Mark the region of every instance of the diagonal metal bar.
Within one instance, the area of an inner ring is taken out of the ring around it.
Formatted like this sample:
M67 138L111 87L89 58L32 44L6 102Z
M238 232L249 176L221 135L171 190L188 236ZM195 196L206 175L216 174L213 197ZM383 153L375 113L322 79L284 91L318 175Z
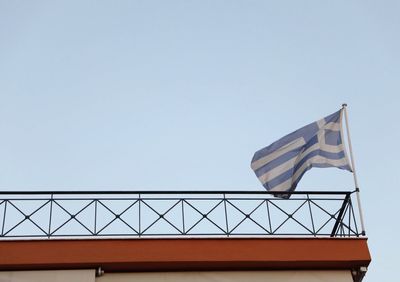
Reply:
M104 226L99 230L98 230L96 234L99 234L105 229L109 226L115 221L118 219L118 215L112 210L103 203L102 201L98 200L98 204L99 202L100 204L101 205L114 215L114 218Z
M13 201L8 200L6 203L7 205L7 203L17 209L24 217L24 218L17 223L11 227L12 228L5 232L4 233L4 229L5 227L3 223L3 233L2 231L3 236L7 236L7 234L16 228L26 220L26 215L16 207L15 206L12 202Z
M208 215L220 205L223 201L224 200L222 200L215 205L212 209L205 214L204 214L191 204L188 201L184 200L186 204L196 211L201 215L202 215L202 218L199 219L187 232L187 233L189 232L203 220L206 219L215 226L223 232L223 234L225 234L227 235L226 231L220 227L220 226L210 219L209 220Z
M44 229L40 227L37 223L33 221L31 217L37 212L45 206L51 201L49 200L40 207L33 212L28 216L28 220L30 221L38 228L45 234L43 235L48 235Z
M185 200L185 201L190 207L196 211L201 215L202 215L202 218L199 219L187 232L187 233L189 232L203 220L206 219L215 226L223 232L223 234L227 235L226 231L220 227L220 226L210 219L209 220L208 215L220 205L223 201L224 200L222 200L213 207L210 211L205 214L203 213L191 204Z
M300 222L300 221L295 218L294 215L309 201L305 200L290 216L290 219L294 220L294 221L309 232L309 233L313 234L313 231L311 230Z
M38 211L48 204L49 201L46 202L38 208L32 212L28 215L24 212L11 201L9 201L9 204L13 206L16 210L24 216L24 218L5 233L4 232L4 236L5 236L11 232L16 228L22 224L24 222L28 220L34 224L40 230L47 236L46 231L45 231L38 225L33 221L32 221L30 217L36 213Z
M93 200L90 202L80 210L73 216L73 219L76 221L83 227L87 230L93 235L94 235L94 232L92 231L84 224L77 218L78 215L87 208L95 202L95 200Z
M177 227L164 217L170 211L176 206L180 203L180 199L163 214L161 214L153 208L147 203L143 199L143 204L144 204L148 207L159 216L155 221L144 230L143 231L142 233L144 233L150 228L154 225L160 220L162 219L172 226L174 228L180 233L183 234L183 232Z
M63 210L71 217L56 229L50 234L53 234L59 230L64 226L74 219L76 221L83 227L91 233L91 235L96 235L80 221L75 217L78 215L95 201L96 200L93 200L90 202L80 210L74 215L71 213L60 204L59 204L57 200L54 200L54 203L57 205Z
M330 213L323 208L314 201L312 200L311 199L311 203L317 207L331 217L315 232L318 234L331 220L336 219L337 219L337 217L336 215L340 212L341 208L340 208L333 214Z
M135 202L130 205L123 211L119 214L117 214L109 208L102 202L99 200L96 201L98 202L109 211L114 215L114 218L104 226L98 231L96 232L95 230L95 234L99 234L114 222L118 219L119 220L138 235L139 235L139 232L133 227L124 220L121 216L139 201L138 198ZM103 233L102 235L104 235Z
M246 214L230 201L228 199L228 203L245 216L230 232L231 233L247 219L251 220L254 223L265 231L269 234L271 234L269 231L252 218L251 217L252 214L263 204L265 200L262 200L260 204L255 207L249 214Z
M349 199L350 195L348 194L347 194L344 199L342 205L340 209L340 211L337 217L331 233L330 237L334 237L337 231L337 229L342 220L343 220L344 212L348 204Z
M351 199L350 197L349 201L349 205L352 212L353 219L355 230L358 238L361 235L358 230L356 218L356 215L355 215Z
M351 232L352 233L358 237L359 236L358 232L352 229L351 226L350 217L351 219L352 212L351 208L347 205L344 213L346 216L348 212L349 222L349 224L347 224L343 221L341 221L340 226L342 229L342 235L345 236L346 234L345 230L346 231L348 231L348 235L346 236L350 236Z
M349 232L348 233L347 237L350 236L351 233L357 236L358 238L359 234L348 225L346 223L342 222L341 225L340 225L343 230L343 237L345 234L345 230Z
M315 202L317 200L310 200L310 204L311 203L317 207L322 211L326 213L327 215L332 216L332 214L325 209ZM340 208L337 210L340 211ZM340 199L341 201L344 199ZM335 215L337 213L336 211Z
M313 232L308 228L296 219L294 218L294 214L299 210L306 204L307 200L302 200L303 202L294 212L290 214L288 213L284 210L271 201L270 201L272 205L273 205L287 215L287 219L282 222L273 232L275 234L277 230L278 230L287 222L291 219L297 223L305 229L310 233L312 234Z
M139 234L139 232L129 224L122 218L122 215L126 212L137 203L138 203L138 200L137 200L130 205L123 211L119 214L118 219L121 221L131 229L137 234Z
M329 219L316 231L318 233L331 221L337 218L337 216L336 216L340 211L340 209L338 209L335 213L331 215Z
M143 203L148 207L154 212L158 215L158 218L141 233L143 233L145 232L154 225L160 220L163 219L180 233L183 234L183 232L173 224L164 217L166 214L176 206L178 205L180 201L179 200L172 206L163 214L161 214L150 206L150 205L143 200Z
M272 201L270 201L270 205L271 204L277 208L284 213L287 217L273 232L272 230L272 234L276 234L276 233L280 228L282 226L288 221L289 221L290 217L289 218L289 213L288 213L284 210L282 209L278 206Z
M117 217L115 213L105 205L101 202L103 201L98 200L98 203L104 207L114 215L114 218L104 226L94 234L100 234L101 232L115 221L117 220Z

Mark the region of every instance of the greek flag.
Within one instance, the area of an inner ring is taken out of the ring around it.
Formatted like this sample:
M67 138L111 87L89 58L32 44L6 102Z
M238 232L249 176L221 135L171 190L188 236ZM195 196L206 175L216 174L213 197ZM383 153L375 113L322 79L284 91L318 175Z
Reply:
M251 167L262 184L268 191L285 192L290 192L294 190L305 172L313 167L337 167L345 170L352 171L346 155L345 147L342 141L342 110L340 110L322 119L305 126L289 134L268 146L256 152L253 157ZM291 195L279 194L279 197L287 198Z

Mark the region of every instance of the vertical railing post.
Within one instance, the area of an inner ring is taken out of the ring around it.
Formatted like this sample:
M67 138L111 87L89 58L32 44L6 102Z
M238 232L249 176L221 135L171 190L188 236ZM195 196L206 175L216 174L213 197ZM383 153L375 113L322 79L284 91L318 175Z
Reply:
M311 203L310 203L311 201L308 193L307 195L307 199L310 215L311 220L313 231L313 236L315 237L316 235L314 223L312 211L311 207Z
M6 216L7 206L8 200L5 200L4 212L3 216L2 227L1 235L4 236L4 232L5 224Z
M272 227L270 214L269 205L269 199L266 199L265 201L266 205L267 213L268 222L270 230L270 231L271 236L273 232L272 231Z
M351 203L349 198L348 209L349 216L348 219L348 235L350 238L351 230L351 214L352 216Z
M228 238L230 234L229 233L228 217L227 210L226 199L226 195L224 192L223 196L224 206L225 214L226 230L226 234Z
M48 234L47 233L49 239L51 235L51 228L53 207L53 201L54 195L52 192L50 200L50 208L49 219Z
M97 211L98 199L95 199L95 209L94 214L95 212L94 223L94 234L97 235Z
M352 216L354 224L355 232L357 237L359 237L361 235L365 235L359 233L357 224L356 215L354 211L352 199L350 197L349 202L349 208L351 211ZM349 227L351 227L350 224Z
M181 203L182 219L182 228L184 236L186 234L185 227L185 223L184 208L184 199L181 199Z
M139 232L139 237L141 237L141 194L138 195L139 207L138 216Z

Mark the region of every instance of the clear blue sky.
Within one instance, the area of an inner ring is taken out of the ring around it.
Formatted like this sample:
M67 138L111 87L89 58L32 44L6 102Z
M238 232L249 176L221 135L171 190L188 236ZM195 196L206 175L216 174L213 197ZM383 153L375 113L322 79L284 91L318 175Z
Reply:
M240 189L263 190L250 168L250 161L254 152L297 128L338 110L342 102L348 102L350 124L370 247L373 259L366 281L394 281L397 270L399 246L398 202L400 198L398 163L400 84L400 3L396 1L87 1L22 1L0 0L0 188L4 190L55 189L186 189ZM336 169L313 169L305 175L297 190L353 190L352 174Z

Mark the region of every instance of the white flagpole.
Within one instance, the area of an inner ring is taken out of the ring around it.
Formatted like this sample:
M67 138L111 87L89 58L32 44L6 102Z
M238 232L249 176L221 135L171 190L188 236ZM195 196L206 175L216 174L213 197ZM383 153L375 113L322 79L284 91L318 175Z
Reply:
M366 235L365 230L364 221L361 203L360 196L360 190L358 184L353 154L349 128L348 121L347 108L347 104L343 103L345 104L342 104L342 108L344 113L346 125L346 129L348 142L350 155L352 169L353 171L353 176L355 185L357 201L359 211L361 227L362 229L362 235Z

